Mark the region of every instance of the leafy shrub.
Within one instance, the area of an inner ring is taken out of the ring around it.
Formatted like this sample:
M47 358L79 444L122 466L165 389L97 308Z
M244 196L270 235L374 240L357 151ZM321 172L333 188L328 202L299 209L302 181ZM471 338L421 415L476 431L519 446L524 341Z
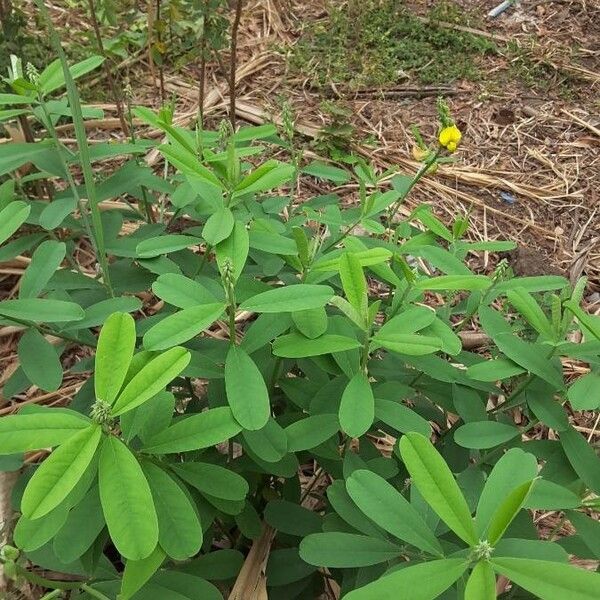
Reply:
M33 385L45 391L59 390L63 376L62 354L73 344L91 351L67 371L92 373L66 409L29 403L0 421L0 451L6 469L23 469L12 499L20 514L11 545L1 550L5 569L11 577L79 598L220 598L235 579L252 542L276 529L266 570L269 598L317 598L332 579L348 599L494 598L496 573L513 582L507 597L592 600L600 597L600 576L568 564L569 554L598 561L597 523L585 513L598 505L600 467L594 449L569 422L570 410L597 410L600 321L579 309L585 280L572 287L562 276L512 277L502 262L491 276L472 273L467 260L470 253L509 250L510 242L466 242L467 221L459 216L449 229L424 205L397 221L398 208L416 183L461 139L445 110L437 147L420 149L425 160L417 175L379 174L360 160L351 172L325 164L291 165L267 157L281 142L273 125L215 132L174 127L169 110L135 109L136 116L165 135L162 144L139 137L129 143L87 144L83 120L95 112L81 106L73 80L101 64L96 56L67 70L63 56L41 73L16 74L1 104L35 119L42 142L0 146L0 173L7 177L0 189L0 261L28 252L32 259L20 282L18 298L0 301L0 324L24 327L18 350L20 366L4 387L4 396L13 396ZM359 190L360 205L343 209L335 192L297 205L282 191L299 176L299 168L317 178L343 184L352 177ZM540 510L562 511L577 533L557 540L540 540L532 517ZM475 318L489 338L485 356L463 349L459 333ZM68 150L56 136L55 122L72 114L79 151ZM560 360L568 357L589 363L592 371L569 386ZM76 263L79 244L91 245L99 270L91 275ZM137 158L156 148L165 161L162 178ZM126 159L108 175L101 167L103 159ZM547 439L524 435L547 427L559 434ZM50 199L35 196L36 183L49 183ZM582 331L584 343L568 342L572 330ZM160 302L142 305L150 290ZM67 85L67 100L51 96ZM83 185L76 183L71 169L82 171ZM394 442L382 450L382 433Z

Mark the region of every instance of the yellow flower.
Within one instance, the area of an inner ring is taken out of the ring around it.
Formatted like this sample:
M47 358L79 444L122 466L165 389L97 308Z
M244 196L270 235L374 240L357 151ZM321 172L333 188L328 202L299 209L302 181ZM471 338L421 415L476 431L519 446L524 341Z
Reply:
M455 152L461 140L462 136L461 132L456 125L451 125L453 126L444 127L440 132L438 137L440 145L447 149L451 153Z

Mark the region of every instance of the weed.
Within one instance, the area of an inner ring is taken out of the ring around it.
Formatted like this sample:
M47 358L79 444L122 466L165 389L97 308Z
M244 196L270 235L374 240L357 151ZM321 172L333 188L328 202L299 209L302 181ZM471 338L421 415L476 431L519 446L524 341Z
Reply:
M423 21L393 0L351 0L346 6L330 6L328 19L309 25L303 33L290 59L292 68L311 77L314 84L324 86L330 81L347 84L352 87L393 84L406 75L418 78L424 84L452 81L458 79L476 79L480 76L476 58L495 50L494 44L485 38L437 25L439 21L465 23L465 14L451 2L437 2L429 14L429 22Z

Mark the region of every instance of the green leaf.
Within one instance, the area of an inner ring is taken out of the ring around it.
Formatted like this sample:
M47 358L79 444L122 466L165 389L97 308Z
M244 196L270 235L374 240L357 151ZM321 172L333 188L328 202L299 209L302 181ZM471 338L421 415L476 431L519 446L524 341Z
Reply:
M76 321L84 318L84 311L79 305L72 302L57 300L34 298L0 301L0 314L6 317L35 322L36 323L47 322L51 323L58 322Z
M29 328L20 339L18 345L18 355L21 366L29 381L45 391L55 391L60 387L63 377L62 365L56 348L36 329Z
M524 507L529 509L554 510L560 510L570 508L576 508L582 505L582 500L571 490L548 480L539 479L524 503Z
M491 519L487 532L487 536L490 543L493 547L499 541L508 527L525 503L536 480L535 479L520 485L511 491L503 500L496 510Z
M129 600L152 577L160 567L165 558L165 553L158 545L153 552L146 558L139 560L127 560L122 578L120 594L118 596L119 600Z
M293 333L279 337L276 339L273 345L273 355L285 358L300 358L340 352L360 347L361 345L356 339L344 336L332 334L326 334L314 339L306 338L298 333Z
M360 510L375 523L397 538L435 556L443 556L443 551L437 539L416 509L387 481L372 471L364 470L355 470L346 482L347 492Z
M283 533L303 537L312 533L316 533L322 531L322 519L317 513L302 506L286 500L276 499L270 501L267 505L264 512L264 520L275 529Z
M102 445L98 469L100 497L103 511L111 538L117 549L128 560L140 560L149 556L154 550L158 542L158 522L150 488L142 470L136 458L120 440L113 436L108 436Z
M62 242L58 242L54 240L46 240L37 247L32 256L31 261L20 281L19 298L32 298L38 296L59 267L65 257L66 251L66 245Z
M82 415L73 411L62 412L53 410L39 413L12 415L5 416L0 419L0 455L7 455L56 446L61 444L80 431L89 427L90 421Z
M346 170L318 161L313 161L301 169L302 173L322 180L331 181L336 184L341 184L345 183L350 179L350 175Z
M236 419L245 430L259 430L265 426L270 416L270 403L269 394L261 372L244 350L232 344L228 352L225 363L225 384L227 400Z
M158 393L180 373L186 367L190 360L190 352L181 347L176 347L170 349L150 360L127 384L117 399L112 410L112 416L118 416L138 406Z
M569 511L565 514L575 528L578 535L589 549L594 553L595 557L600 556L600 522L591 516L589 517L580 512Z
M486 360L482 362L474 364L467 368L466 373L468 377L477 381L500 381L526 372L526 369L524 369L509 359L499 358L498 359Z
M92 545L105 526L100 500L98 487L95 483L85 496L70 511L64 525L54 538L53 543L53 549L58 558L65 564L73 563L86 552Z
M144 451L156 454L163 454L179 452L185 452L210 447L227 440L240 432L241 428L235 419L229 407L218 407L201 413L177 420L174 424L146 441Z
M573 409L577 411L590 410L597 410L600 406L600 396L597 392L600 388L600 374L594 373L589 373L578 378L568 389L567 396Z
M549 339L553 339L554 335L552 327L548 319L543 311L531 294L522 288L507 291L507 298L519 312L536 331Z
M564 389L564 384L562 374L548 359L541 350L541 346L525 342L521 340L512 333L503 333L493 336L494 341L500 351L510 359L546 381L552 385L557 389Z
M43 70L39 77L39 87L44 96L66 85L64 74L62 68L60 59L56 59ZM99 67L104 61L104 57L96 55L92 55L82 61L70 66L69 71L73 79L76 79Z
M197 237L175 234L168 234L160 236L148 238L140 242L136 248L136 253L139 258L150 258L185 249L191 246L199 245L202 241Z
M490 287L492 282L489 277L482 275L446 275L442 276L427 278L417 281L415 287L424 290L466 290L470 291L485 290Z
M210 216L203 228L202 235L206 242L214 246L221 242L230 236L233 230L235 222L233 214L230 209L226 207L222 207Z
M172 469L177 475L204 494L220 499L232 501L243 501L249 490L249 486L246 480L240 475L226 468L209 463L191 462L172 465Z
M64 500L82 477L92 460L99 444L102 434L101 428L97 425L91 425L72 436L49 456L35 472L28 484L23 495L21 506L22 513L28 518L33 519L40 518L52 510Z
M400 452L413 483L426 501L447 525L462 539L471 546L477 543L477 536L468 505L446 463L428 439L417 433L408 433L400 439Z
M220 191L223 187L218 178L214 175L212 171L201 164L196 156L186 148L181 145L171 144L163 144L157 148L165 158L186 176L192 185L197 181L210 186L211 191L215 190Z
M439 338L417 334L398 334L392 333L382 334L379 332L372 338L371 349L382 347L395 352L415 356L420 356L434 353L442 348L442 342Z
M377 398L375 401L375 416L389 426L401 433L417 432L428 438L431 433L431 427L428 421L426 420L417 413L400 402Z
M280 186L285 183L291 180L295 172L295 168L291 165L280 163L276 161L267 161L247 176L237 185L233 194L234 199L247 194L267 191Z
M465 591L464 600L496 600L496 581L494 572L489 563L482 560L476 564L466 584Z
M575 301L571 300L563 303L563 305L570 310L584 328L592 334L596 339L600 340L600 319L596 316L591 315L582 310Z
M414 305L408 307L399 314L388 321L379 329L378 334L385 337L389 334L411 334L426 328L434 322L436 318L435 311L423 306Z
M68 512L68 507L60 505L42 517L34 520L27 519L23 514L17 522L13 532L13 542L17 547L26 552L30 552L36 550L53 538L64 524L66 520Z
M284 312L291 312L316 308L324 307L334 295L333 289L329 286L305 284L298 284L272 289L254 296L244 302L240 305L240 309L255 312L271 313Z
M517 448L512 448L503 455L494 466L480 495L476 512L476 523L480 536L484 536L491 519L503 501L516 487L529 481L536 477L538 470L537 461L534 455L525 452Z
M24 202L20 201L13 201L0 211L0 244L4 243L25 221L29 215L31 207Z
M460 558L430 561L399 569L361 588L352 591L344 597L344 600L433 600L439 597L447 589L464 573L468 566L468 562Z
M271 416L265 426L261 429L256 431L244 430L242 436L250 451L257 455L261 460L274 463L279 461L287 454L288 448L288 442L286 434L282 427Z
M494 447L509 441L522 433L518 428L506 424L494 421L482 421L480 422L469 422L459 427L454 434L454 439L457 444L466 448L479 449L486 449Z
M128 313L138 311L142 306L142 302L136 297L122 296L107 299L96 303L86 308L84 318L69 326L65 329L80 329L94 327L104 323L112 313L119 312Z
M347 385L342 395L339 411L339 421L341 429L352 438L356 438L361 436L368 431L373 423L374 417L374 398L372 389L367 377L364 373L360 372L354 375Z
M167 555L176 560L184 560L198 553L202 545L203 539L202 528L194 507L186 494L171 476L158 466L147 461L143 466L143 470L151 490L158 521L159 535L158 540L161 548L165 551Z
M362 267L377 265L387 261L391 258L392 252L384 248L374 248L353 253ZM320 271L339 271L340 265L340 256L330 259L323 257L316 261L311 268L311 271L319 272Z
M555 562L517 558L492 558L491 563L494 570L543 600L597 600L600 596L600 574Z
M203 286L199 283L191 279L180 274L172 273L168 273L160 276L152 285L152 290L158 297L172 305L184 309L194 307L200 305L207 305L216 302L216 298Z
M374 565L390 560L399 556L402 552L401 548L388 541L357 534L332 532L311 534L304 538L300 544L300 556L305 562L317 566L325 566L333 568L350 568Z
M432 323L432 324L422 330L421 333L427 336L438 338L441 343L441 351L451 356L454 356L460 353L462 349L462 342L460 337L453 331L451 327L439 318L436 317Z
M135 322L130 314L117 312L108 317L103 326L100 333L96 350L94 384L96 398L110 404L114 401L123 384L133 356L136 341Z
M362 317L366 317L368 301L368 296L367 283L359 260L354 253L344 252L339 260L339 270L343 288L347 299Z
M568 429L560 432L560 442L565 453L574 470L584 483L597 494L600 494L600 460L596 454L592 446L588 444L581 434L571 427Z
M212 303L183 309L164 318L146 332L143 339L144 348L154 351L166 349L189 340L208 328L221 317L225 308L225 303Z
M224 240L217 244L215 251L217 263L221 274L223 274L226 261L233 265L233 272L234 280L238 279L242 272L248 256L249 250L249 236L245 225L240 221L236 221L231 234Z
M327 331L328 323L327 313L324 307L315 308L293 312L291 316L295 325L300 332L306 337L313 339L322 335Z
M322 414L307 417L299 420L285 428L285 432L288 440L288 452L295 452L313 448L324 442L337 433L339 427L337 415L329 414Z

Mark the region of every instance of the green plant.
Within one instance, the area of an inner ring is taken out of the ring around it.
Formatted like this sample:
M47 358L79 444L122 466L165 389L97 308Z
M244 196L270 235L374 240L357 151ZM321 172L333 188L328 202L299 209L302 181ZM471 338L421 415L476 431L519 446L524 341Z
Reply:
M361 159L344 166L305 161L295 150L289 115L283 141L272 124L233 130L228 121L217 132L174 126L172 108L133 108L133 115L165 136L161 144L137 132L133 142L87 145L83 124L94 112L80 104L72 79L102 64L98 56L66 69L64 56L41 72L12 73L13 94L0 96L6 119L27 115L43 140L0 147L0 261L28 252L32 258L19 283L19 296L0 300L0 324L23 328L18 347L19 369L4 383L3 396L15 397L33 385L50 392L61 388L64 374L90 373L67 408L17 403L18 413L0 419L1 468L23 471L13 493L19 517L11 542L0 554L6 572L18 585L25 580L44 589L50 599L68 594L79 599L221 598L239 573L245 556L266 525L276 531L265 571L269 598L317 598L334 579L348 598L495 598L495 572L512 582L500 597L593 600L599 596L600 576L567 564L569 554L598 561L597 522L586 514L598 506L600 464L594 448L570 423L571 410L596 410L600 360L600 320L580 309L585 279L572 286L562 276L511 277L503 262L489 275L472 272L466 259L470 253L511 250L511 242L467 242L468 219L460 215L448 227L426 206L418 206L404 219L398 210L413 188L458 146L460 135L442 102L440 133L430 149L418 138L423 162L416 174L381 173ZM299 174L338 184L353 182L359 202L346 208L335 192L299 203L289 200ZM577 533L560 539L538 540L533 510L562 511ZM476 324L488 335L486 353L463 350L461 333ZM79 151L73 152L60 142L54 127L60 118L74 118ZM561 362L566 356L589 364L589 373L567 384ZM136 158L156 148L164 160L160 177ZM292 150L292 163L265 159L271 144ZM84 268L77 260L81 245L94 254L93 264ZM85 349L74 365L60 360L70 347ZM100 161L117 156L126 161L107 173ZM581 331L583 343L568 342L572 330ZM43 198L29 184L47 183ZM396 441L382 450L383 433ZM86 200L98 213L88 221ZM66 86L67 100L52 96ZM19 170L30 162L38 171Z
M392 0L352 0L341 5L330 3L328 7L328 17L319 23L307 25L290 58L292 68L309 75L315 84L325 86L331 81L359 87L395 84L403 75L417 76L425 84L453 81L460 78L475 79L479 76L477 58L496 49L489 40L472 34L436 24L441 21L449 21L464 25L465 11L448 2L437 2L428 15L428 21L424 22L399 3Z

